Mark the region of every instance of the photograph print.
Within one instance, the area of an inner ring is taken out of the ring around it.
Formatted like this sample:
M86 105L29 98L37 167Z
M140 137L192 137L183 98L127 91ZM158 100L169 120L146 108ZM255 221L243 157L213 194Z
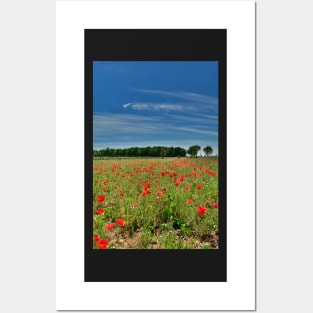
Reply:
M218 157L218 61L93 61L93 249L219 249L218 230L218 174L219 170Z

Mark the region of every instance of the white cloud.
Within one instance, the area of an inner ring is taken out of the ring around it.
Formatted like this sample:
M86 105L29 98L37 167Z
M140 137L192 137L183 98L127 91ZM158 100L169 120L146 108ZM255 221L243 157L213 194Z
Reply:
M138 134L147 133L151 134L156 132L158 128L158 125L156 125L157 120L155 118L139 116L134 114L98 114L93 116L93 126L94 136L103 135L114 135L122 133L125 134Z
M183 123L187 123L185 122L195 125L200 124L209 126L212 125L216 126L218 123L218 117L217 115L213 115L197 114L187 115L171 114L170 117L171 115L173 121L179 121Z
M217 106L218 104L218 99L215 97L194 93L180 91L178 92L173 92L160 90L140 89L134 89L137 91L144 93L148 93L155 94L172 97L179 98L191 101L192 102L199 102L208 104L206 105Z
M125 109L131 105L131 103L127 103L123 105L123 109L124 107Z
M125 109L129 107L132 109L139 111L145 110L146 111L183 111L187 108L183 105L178 104L158 103L144 102L140 102L138 103L128 103L123 105L123 109L124 107Z
M219 135L218 134L218 132L214 131L204 130L195 128L187 127L175 127L175 129L179 131L183 131L197 133L205 134L215 136Z
M142 89L135 89L135 91L142 93L146 93L154 95L164 96L167 98L164 101L156 103L151 101L146 101L138 102L134 101L121 105L125 109L130 109L138 111L147 111L170 112L185 112L188 114L201 115L202 111L203 112L211 113L206 117L214 118L218 110L218 100L217 98L195 93L187 92L179 91L181 92L174 92L158 90ZM181 102L173 101L175 98L182 99Z

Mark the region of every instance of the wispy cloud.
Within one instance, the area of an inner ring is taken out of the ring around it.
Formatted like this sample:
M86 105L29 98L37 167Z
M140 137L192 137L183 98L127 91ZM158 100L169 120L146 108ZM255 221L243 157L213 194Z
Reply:
M213 97L196 93L187 92L181 91L176 92L160 90L144 89L135 89L136 91L144 93L148 93L153 94L166 96L170 97L179 98L193 102L198 102L205 103L209 105L216 106L218 103L218 99L215 97Z
M131 105L133 104L131 103L125 103L127 104L123 104L123 108L125 108L125 109Z
M194 116L205 116L209 119L217 119L216 109L212 110L208 106L204 104L194 103L193 104L189 103L171 103L163 102L165 103L143 102L139 102L133 101L135 102L131 102L121 105L125 109L139 111L151 111L169 113L173 112L182 113L186 113L191 114ZM215 114L206 114L202 112L206 112L209 111Z
M134 110L141 111L168 111L183 111L187 109L186 106L179 104L158 103L147 102L136 102L132 103L127 103L122 105L124 109L130 108Z
M123 104L122 106L124 109L140 111L145 111L172 112L181 112L196 114L201 114L206 112L210 112L210 118L217 114L218 108L218 100L217 98L195 93L187 92L179 91L181 92L175 92L158 90L142 89L132 89L140 93L154 95L159 98L161 97L162 100L158 102L154 102L150 99L146 99L149 101L133 101Z
M190 133L191 132L195 133L211 135L216 136L218 135L218 132L214 131L212 131L200 129L188 127L175 127L176 130L181 131L185 131Z
M93 118L93 133L94 139L93 141L94 149L103 149L107 147L119 147L163 145L172 146L180 146L186 148L191 145L196 143L202 146L209 144L213 147L214 151L217 152L217 143L218 139L217 125L208 122L207 118L195 118L171 114L167 114L173 118L164 120L164 116L156 113L150 116L142 116L138 114L126 113L109 113L105 114L95 114ZM184 119L189 118L188 123L180 121Z
M173 114L169 114L169 116L172 120L173 121L177 121L182 124L184 124L188 123L194 125L200 124L201 125L212 126L217 127L218 121L218 116L216 115L197 114L187 115Z
M132 114L98 114L93 116L93 128L95 136L104 135L130 134L154 133L158 130L159 127L162 127L162 125L159 126L159 122L155 118L143 116L138 118L138 115Z
M180 104L175 104L153 103L146 102L144 103L127 103L122 106L127 109L127 113L116 115L111 122L116 118L116 122L127 126L133 119L136 123L136 128L139 124L149 131L152 127L153 123L156 127L171 129L175 126L181 126L179 130L195 132L206 134L216 135L218 126L218 114L200 114L198 109L196 112L197 107ZM154 112L153 119L151 115L147 116L137 115L143 112ZM197 129L201 127L204 129ZM211 132L213 129L214 133ZM144 123L147 122L147 125Z
M93 118L93 127L94 137L105 136L123 136L123 137L131 135L157 135L165 138L169 136L173 137L178 134L188 137L189 134L196 133L213 136L217 136L217 127L216 123L209 123L206 118L201 119L199 118L185 117L187 116L169 115L173 117L169 119L164 119L162 115L144 116L139 116L136 114L123 114L119 113L115 114L109 113L111 114L96 114ZM184 120L188 119L188 125Z

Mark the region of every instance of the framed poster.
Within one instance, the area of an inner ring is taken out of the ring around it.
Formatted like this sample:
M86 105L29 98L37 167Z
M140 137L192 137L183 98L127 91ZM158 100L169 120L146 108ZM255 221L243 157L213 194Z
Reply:
M86 29L85 37L85 281L226 281L226 98L226 29ZM105 263L112 269L109 273L99 271L93 266ZM121 273L125 258L132 271ZM201 263L216 270L210 272L197 264ZM209 151L206 156L201 150L206 147ZM214 150L216 155L210 156Z
M202 310L253 309L255 305L255 223L254 94L254 2L174 1L99 1L95 2L75 1L57 1L57 310L118 310L179 309ZM98 292L113 300L107 303L93 296ZM152 301L160 287L163 291L161 300ZM64 236L70 236L72 244L65 243ZM250 195L242 201L242 190ZM126 301L118 301L121 292ZM172 303L173 294L179 301Z

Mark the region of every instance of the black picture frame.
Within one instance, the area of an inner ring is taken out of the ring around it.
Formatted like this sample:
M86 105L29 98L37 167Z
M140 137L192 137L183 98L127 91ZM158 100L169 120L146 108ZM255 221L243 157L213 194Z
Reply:
M84 256L84 282L227 282L227 187L227 154L227 108L226 104L227 96L227 29L85 29L84 37L85 91L85 124L84 128L85 166L85 210L84 221L85 225ZM218 110L219 114L218 121L219 179L219 249L205 250L151 250L117 249L97 250L93 249L93 236L92 232L93 224L92 210L93 118L93 61L102 61L219 61L218 82L219 88L218 97L219 105Z

